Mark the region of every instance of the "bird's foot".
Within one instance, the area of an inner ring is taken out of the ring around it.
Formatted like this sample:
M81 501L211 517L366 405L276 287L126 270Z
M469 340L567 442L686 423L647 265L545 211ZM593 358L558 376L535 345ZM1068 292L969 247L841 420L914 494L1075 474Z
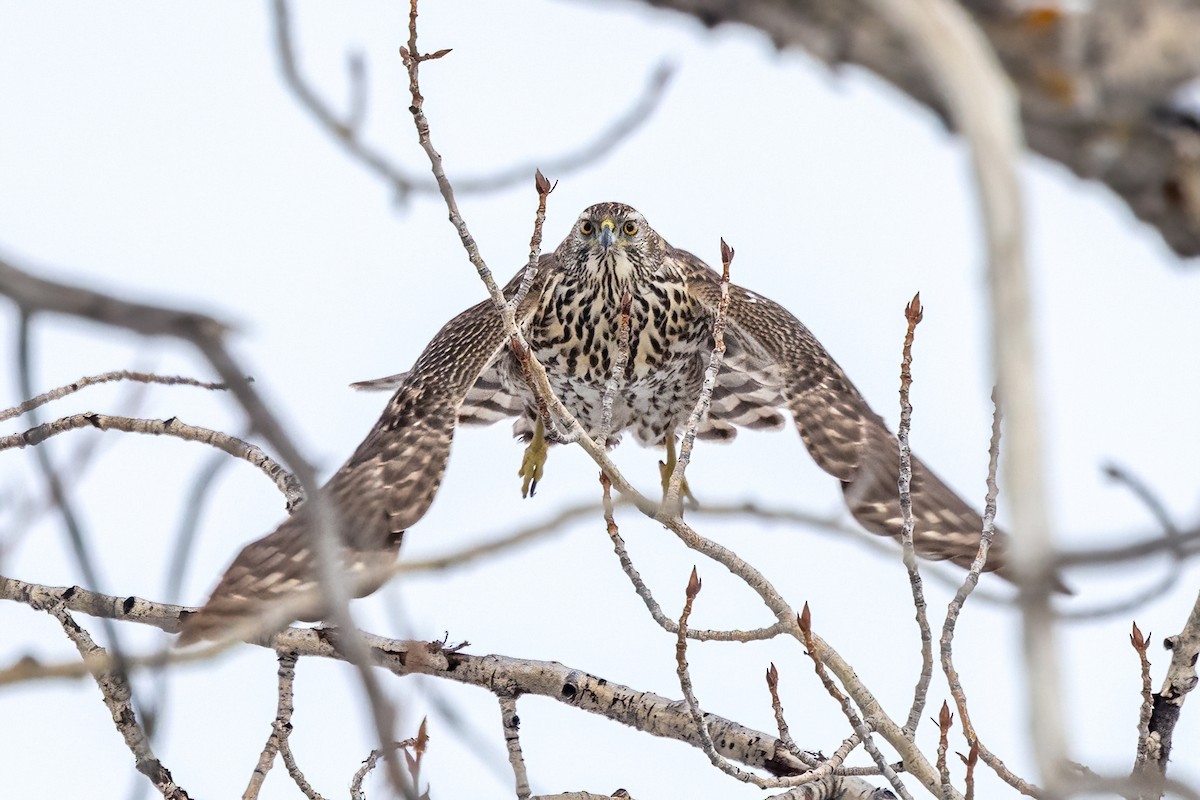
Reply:
M674 434L670 432L666 438L666 462L659 461L659 465L664 502L668 500L669 488L677 463ZM682 500L687 499L693 507L699 505L688 484L685 476L680 485L679 497L677 501L682 507Z
M535 495L538 482L543 476L548 450L543 423L539 418L536 424L534 434L524 453L521 466L518 474L523 479L522 488L522 498Z

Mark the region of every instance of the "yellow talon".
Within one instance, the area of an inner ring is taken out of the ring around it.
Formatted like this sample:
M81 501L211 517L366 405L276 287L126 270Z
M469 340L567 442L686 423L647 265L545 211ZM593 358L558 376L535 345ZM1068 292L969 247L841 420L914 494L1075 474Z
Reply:
M669 431L665 438L667 462L659 462L664 502L667 497L670 482L677 463L676 445L673 431ZM685 476L680 485L681 498L686 498L694 505L698 505Z
M548 449L542 420L539 418L536 423L534 434L524 453L522 462L518 475L523 478L522 489L522 498L535 495L538 482L543 476Z

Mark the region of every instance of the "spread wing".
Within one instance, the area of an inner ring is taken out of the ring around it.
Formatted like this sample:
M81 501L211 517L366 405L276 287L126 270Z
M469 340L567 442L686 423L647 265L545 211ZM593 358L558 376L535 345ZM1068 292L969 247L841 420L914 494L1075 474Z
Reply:
M873 533L899 538L902 526L898 487L899 447L895 437L812 333L784 307L747 289L730 284L726 337L735 344L733 368L759 375L778 392L773 402L789 411L810 454L821 468L841 481L848 509L865 529ZM915 523L914 544L917 553L931 560L949 560L967 568L977 552L983 525L980 515L919 460L913 457L911 493ZM690 253L673 249L670 255L687 277L689 292L715 313L721 296L718 274ZM993 541L986 569L1011 579L1007 537L999 532Z
M398 550L403 532L426 513L441 483L462 403L507 345L503 321L490 298L457 315L440 330L407 373L393 377L397 387L383 413L356 451L320 490L337 513L345 570L354 596L368 595L382 583ZM293 619L319 619L324 615L316 585L314 556L309 546L312 515L304 503L272 533L245 546L227 570L204 607L187 618L179 641L184 644L206 637L286 604L279 626ZM533 285L517 312L518 322L531 314L554 263L552 254L543 257ZM523 274L516 275L504 289L509 298L515 293Z

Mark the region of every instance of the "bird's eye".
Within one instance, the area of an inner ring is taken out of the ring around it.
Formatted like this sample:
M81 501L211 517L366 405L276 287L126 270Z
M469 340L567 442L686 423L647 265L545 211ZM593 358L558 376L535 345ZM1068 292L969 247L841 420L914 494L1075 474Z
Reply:
M623 227L623 232L629 236L633 236L637 234L638 228L636 224L632 221L626 221Z
M595 228L592 222L586 220L579 223L579 232L585 236L589 236L593 234L595 230Z

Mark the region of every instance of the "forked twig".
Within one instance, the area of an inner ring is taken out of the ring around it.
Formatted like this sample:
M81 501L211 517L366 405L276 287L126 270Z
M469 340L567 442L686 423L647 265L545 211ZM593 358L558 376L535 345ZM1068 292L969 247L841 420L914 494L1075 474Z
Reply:
M989 460L985 506L979 550L958 590L948 606L940 639L941 664L962 725L964 737L983 760L1000 778L1023 794L1035 797L1041 796L1041 789L1015 774L981 742L971 721L965 692L953 662L953 640L957 619L966 600L977 584L982 571L995 533L996 502L998 493L997 477L1002 414L996 397L989 446Z

